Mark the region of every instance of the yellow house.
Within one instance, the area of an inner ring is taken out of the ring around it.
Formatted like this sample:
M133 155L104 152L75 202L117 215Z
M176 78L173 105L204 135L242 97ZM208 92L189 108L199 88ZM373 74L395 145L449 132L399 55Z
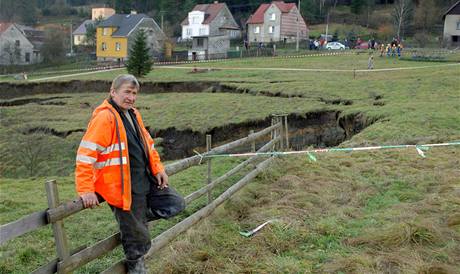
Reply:
M145 32L147 37L147 45L150 49L151 56L157 54L162 50L166 36L153 19L144 14L114 14L97 25L96 36L96 42L97 46L96 51L97 59L99 60L124 61L129 58L129 50L133 43L138 31L142 28Z

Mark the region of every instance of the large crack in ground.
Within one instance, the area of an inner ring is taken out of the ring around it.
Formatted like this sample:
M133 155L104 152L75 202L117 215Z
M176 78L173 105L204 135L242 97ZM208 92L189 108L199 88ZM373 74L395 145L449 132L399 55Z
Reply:
M310 145L321 147L336 146L376 121L368 119L362 114L358 113L341 116L341 111L329 110L325 111L310 112L303 115L291 113L288 117L290 145L292 149L298 150ZM249 121L237 124L229 124L213 128L205 132L194 131L190 129L179 130L174 127L156 130L149 130L154 138L162 137L163 158L167 160L179 159L193 155L195 150L205 150L205 134L212 134L213 146L225 143L247 136L250 130L258 131L271 125L271 116L261 120ZM94 81L87 81L73 80L75 81L18 84L0 83L0 98L6 100L0 103L2 107L23 105L31 103L48 104L57 104L61 102L47 102L54 99L63 98L69 98L69 96L59 96L44 98L23 98L11 100L12 98L42 94L75 94L83 91L100 92L108 92L111 82L98 80ZM256 95L286 98L296 97L303 98L303 95L289 94L278 92L252 91L246 88L241 88L212 81L197 81L193 82L142 82L142 92L147 94L180 92L185 93L208 92L214 93L218 92ZM65 138L75 132L84 132L84 129L75 129L62 132L46 127L37 127L23 131L26 135L39 132ZM318 98L318 101L328 104L339 105L352 105L352 100L336 98L332 99ZM380 95L375 95L374 99L378 105L383 105ZM255 145L259 147L269 139L261 140ZM247 151L250 148L242 148Z
M11 101L7 101L13 98L43 94L73 94L83 92L101 92L105 93L109 90L111 83L107 81L98 80L88 81L73 80L71 81L36 83L23 83L19 84L7 83L0 83L0 99L5 100L0 102L0 106L18 105L32 103L35 99L22 99ZM307 98L304 94L289 94L281 92L265 91L253 91L247 88L243 88L230 85L230 82L226 84L214 81L185 81L183 82L141 82L142 93L146 94L169 93L193 93L200 92L223 93L248 94L271 97L288 98ZM317 98L318 101L328 104L334 104L351 105L353 100L337 98L330 99L326 98Z
M294 150L299 150L311 145L318 147L326 147L335 146L350 138L361 131L376 121L368 118L361 113L356 113L343 116L340 116L340 111L321 111L307 113L303 116L296 114L288 114L289 136L290 147ZM150 132L163 139L161 145L163 148L164 159L171 160L184 158L195 154L194 150L199 150L203 151L205 146L205 134L212 134L213 147L225 143L247 136L252 129L256 131L270 126L271 118L268 117L263 120L251 121L239 124L230 124L220 127L214 128L204 133L193 131L189 129L183 130L178 130L171 128ZM264 140L259 140L255 147L260 147L267 142L269 137ZM249 147L239 149L241 151L249 151Z
M299 150L311 145L318 147L328 147L337 145L348 139L376 121L368 118L361 113L350 114L342 116L340 111L318 111L306 113L305 115L293 114L288 115L289 136L290 148L294 150ZM163 159L168 160L176 160L191 156L195 154L194 150L204 151L205 145L206 134L212 135L213 147L239 139L248 136L251 130L258 131L270 126L271 122L271 116L261 120L249 121L237 124L229 124L222 126L213 128L205 132L194 131L190 129L178 130L174 127L158 130L147 127L152 137L162 139L160 146L163 148ZM35 127L23 131L24 134L42 133L64 138L73 133L86 131L84 129L76 129L65 131L58 131L54 129L46 127ZM271 138L268 135L263 139L257 140L256 147L259 148ZM251 148L248 146L232 152L247 151Z

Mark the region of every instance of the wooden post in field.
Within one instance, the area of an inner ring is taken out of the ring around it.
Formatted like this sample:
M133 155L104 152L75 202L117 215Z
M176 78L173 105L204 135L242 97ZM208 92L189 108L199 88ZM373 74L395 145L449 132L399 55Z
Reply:
M211 184L212 180L211 175L211 160L210 158L207 162L207 184ZM208 134L206 136L206 146L207 152L211 151L212 141L212 136ZM212 201L212 197L211 190L209 190L207 194L208 202L209 205Z
M64 229L63 220L59 220L52 224L53 231L57 253L59 260L57 270L58 273L63 273L62 270L65 265L66 258L69 258L70 254L69 246L67 240L66 234ZM55 208L59 206L59 199L57 185L55 180L47 181L45 186L46 188L49 209Z
M277 119L277 123L280 124L279 131L278 130L279 134L278 135L280 138L279 145L280 143L280 150L284 150L284 140L283 136L284 130L282 119L283 121L283 116L278 116Z
M289 140L288 125L287 115L288 117L287 113L284 117L285 134L286 140L286 145L285 143L286 150L289 150Z
M275 139L278 135L278 128L275 128L272 132L272 139ZM276 116L274 115L272 115L272 125L276 125L278 120ZM278 142L274 145L274 149L275 151L279 149L279 146Z
M251 152L255 152L256 150L255 140L254 139L251 143ZM254 130L250 130L249 136L252 136L250 135L254 134Z

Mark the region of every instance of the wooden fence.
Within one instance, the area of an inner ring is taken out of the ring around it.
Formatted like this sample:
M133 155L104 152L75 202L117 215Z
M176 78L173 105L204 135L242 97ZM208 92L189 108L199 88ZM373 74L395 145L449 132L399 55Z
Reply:
M258 149L257 152L266 152L273 149L280 150L289 147L287 116L273 116L271 126L255 133L251 131L247 137L211 149L211 135L206 137L207 152L201 155L197 155L183 159L166 166L166 171L169 176L173 175L193 166L206 162L207 166L207 172L206 185L186 196L185 200L187 205L206 194L208 198L208 204L153 239L151 248L146 256L147 259L179 235L213 212L216 207L220 205L254 178L270 164L275 158L271 157L255 165L255 168L213 200L211 194L212 189L250 164L256 162L261 156L255 155L242 162L217 179L211 179L211 158L201 158L209 155L226 153L244 145L249 146L255 152L255 141L269 134L271 140ZM10 240L49 224L52 225L57 253L57 258L36 269L31 273L68 273L108 253L120 245L120 232L116 233L100 241L89 247L83 247L71 250L69 246L63 224L65 218L84 209L81 199L77 198L71 201L60 203L56 181L49 181L45 184L49 208L42 211L33 213L18 220L0 226L0 245ZM102 273L127 273L122 259ZM149 222L149 226L158 221Z

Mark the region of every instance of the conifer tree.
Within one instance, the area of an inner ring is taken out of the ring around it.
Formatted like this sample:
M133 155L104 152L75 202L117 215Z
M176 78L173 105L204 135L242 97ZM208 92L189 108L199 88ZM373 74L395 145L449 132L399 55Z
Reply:
M146 42L146 35L144 31L140 30L137 35L134 42L133 46L130 50L129 57L127 64L127 69L129 73L135 75L136 77L140 77L144 76L150 72L152 67L152 63L153 63L149 54L149 49Z

